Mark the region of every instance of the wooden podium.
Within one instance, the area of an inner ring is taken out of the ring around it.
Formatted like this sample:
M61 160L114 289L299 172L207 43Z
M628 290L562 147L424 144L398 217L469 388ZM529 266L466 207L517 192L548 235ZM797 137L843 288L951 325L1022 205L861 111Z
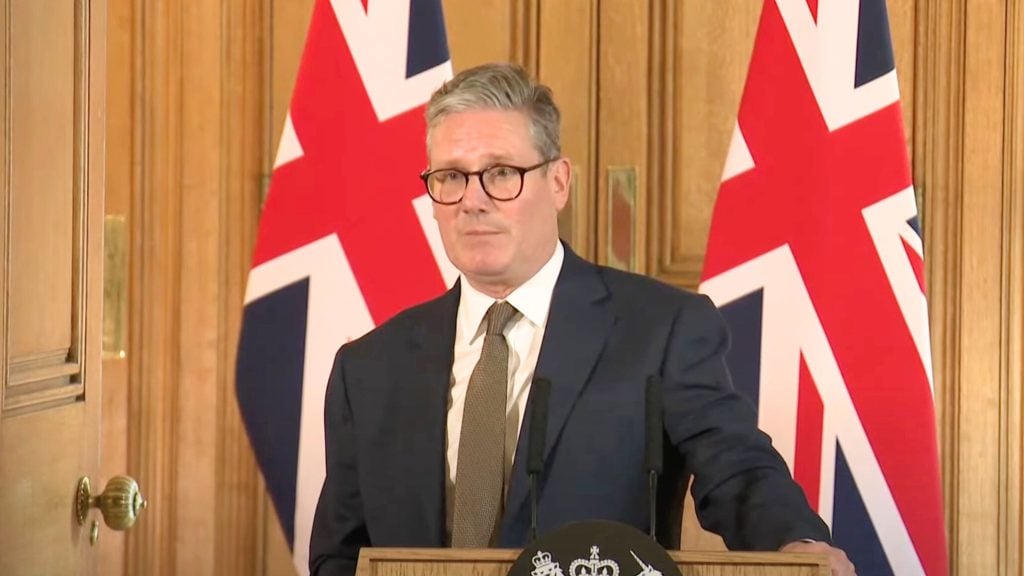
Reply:
M505 576L519 554L519 550L505 549L482 549L478 550L431 548L363 548L360 554L356 576ZM670 555L679 568L680 574L687 576L830 576L830 571L825 555L770 552L725 552L671 551ZM627 569L622 576L632 576Z

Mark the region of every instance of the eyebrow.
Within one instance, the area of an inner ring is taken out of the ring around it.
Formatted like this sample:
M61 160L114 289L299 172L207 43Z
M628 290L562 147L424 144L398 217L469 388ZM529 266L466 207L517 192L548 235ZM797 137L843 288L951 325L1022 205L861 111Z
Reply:
M513 164L514 162L511 156L503 154L492 154L484 157L483 165L478 169L482 169L500 164ZM473 171L457 163L440 163L436 166L431 166L429 170L447 170L452 169L466 171Z

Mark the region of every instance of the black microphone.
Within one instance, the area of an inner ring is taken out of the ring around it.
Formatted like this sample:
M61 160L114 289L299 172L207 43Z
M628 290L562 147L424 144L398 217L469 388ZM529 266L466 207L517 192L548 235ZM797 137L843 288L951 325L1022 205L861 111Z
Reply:
M663 466L663 410L661 390L661 378L655 374L647 377L645 397L645 463L649 478L650 535L652 539L656 539L656 508L658 476L661 474Z
M538 477L543 471L551 382L546 378L540 377L533 380L529 398L530 418L527 460L526 467L529 479L531 520L530 529L530 538L531 542L537 538L537 523Z

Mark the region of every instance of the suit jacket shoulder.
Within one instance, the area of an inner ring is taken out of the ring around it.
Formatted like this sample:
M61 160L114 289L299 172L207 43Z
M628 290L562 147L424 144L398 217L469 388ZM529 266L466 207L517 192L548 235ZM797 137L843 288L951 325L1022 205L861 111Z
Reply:
M692 321L698 321L710 329L720 325L724 331L724 324L715 304L705 295L671 285L657 279L634 273L594 264L578 259L582 266L591 267L606 287L611 299L610 304L617 317L634 319L639 322L654 326L670 323L678 316L685 315Z

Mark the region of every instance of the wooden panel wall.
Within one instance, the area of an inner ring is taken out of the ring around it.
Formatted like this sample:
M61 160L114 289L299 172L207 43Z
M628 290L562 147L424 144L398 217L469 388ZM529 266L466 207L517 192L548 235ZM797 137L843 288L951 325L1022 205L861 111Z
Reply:
M597 254L597 220L596 183L599 177L597 170L599 144L596 132L600 121L598 115L598 26L600 19L599 3L594 0L569 0L564 2L541 2L539 9L535 36L537 59L534 74L552 89L562 106L562 153L571 160L574 168L569 201L561 215L559 223L561 234L579 254L592 260ZM562 27L550 26L551 22L574 24L572 33L568 35ZM452 27L449 37L454 37L458 29Z
M1024 230L1022 165L1024 161L1021 88L1024 77L1024 4L1015 0L975 3L971 2L923 3L918 12L918 87L914 159L915 177L924 199L924 224L944 488L952 573L961 574L1019 574L1022 569L1021 446L1022 329L1024 302L1022 235Z
M146 513L127 538L124 562L104 556L105 568L116 574L256 574L261 544L262 493L254 460L239 418L234 395L234 358L244 286L258 215L261 176L267 150L269 85L264 72L269 53L267 5L260 0L227 0L211 3L166 3L143 0L111 0L111 13L117 16L110 43L123 49L109 54L120 108L111 110L111 149L122 152L110 161L112 194L130 227L131 277L127 358L127 393L111 398L107 409L126 412L126 471L137 478L150 503Z
M241 291L256 223L260 187L264 187L289 100L313 0L226 0L208 5L171 6L142 0L115 0L134 7L131 51L134 88L131 139L132 230L139 268L133 271L131 402L129 461L152 496L152 520L129 547L130 573L230 570L279 574L290 571L289 554L264 497L235 410L231 379ZM1021 566L1021 393L1024 317L1024 200L1021 91L1024 74L1024 11L1021 0L927 2L894 0L888 2L916 186L922 199L942 458L951 558L957 574L1019 573ZM608 263L624 245L637 270L692 289L699 278L709 219L745 75L760 6L758 0L693 1L648 0L444 0L444 9L455 70L491 60L517 60L554 88L563 110L563 149L576 165L574 198L560 225L580 254ZM630 193L619 178L632 170L637 188ZM687 543L713 546L690 529Z

